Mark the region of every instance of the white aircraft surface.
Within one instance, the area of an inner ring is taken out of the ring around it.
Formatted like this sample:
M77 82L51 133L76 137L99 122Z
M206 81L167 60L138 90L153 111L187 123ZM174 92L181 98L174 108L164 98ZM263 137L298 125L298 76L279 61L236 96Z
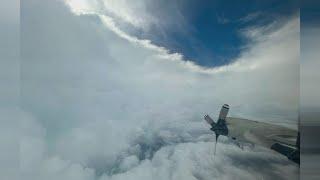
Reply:
M216 143L220 135L226 136L240 143L247 142L247 143L256 144L264 147L269 148L285 156L290 160L300 165L300 136L298 131L292 129L277 125L261 122L246 119L227 117L229 109L229 104L224 104L221 109L219 117L217 122L214 122L209 115L205 115L204 118L207 123L211 125L211 130L216 134Z

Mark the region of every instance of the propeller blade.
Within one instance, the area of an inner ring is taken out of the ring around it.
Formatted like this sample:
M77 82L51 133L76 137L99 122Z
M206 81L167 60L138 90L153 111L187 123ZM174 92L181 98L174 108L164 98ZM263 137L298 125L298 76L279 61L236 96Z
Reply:
M208 115L205 115L204 118L209 125L210 123L210 125L214 124L214 122L212 118Z
M216 149L218 141L219 134L216 134L215 148L214 151L214 157L216 154Z
M220 112L219 116L219 120L222 119L220 120L225 120L227 116L229 109L229 105L228 104L224 104L221 109Z

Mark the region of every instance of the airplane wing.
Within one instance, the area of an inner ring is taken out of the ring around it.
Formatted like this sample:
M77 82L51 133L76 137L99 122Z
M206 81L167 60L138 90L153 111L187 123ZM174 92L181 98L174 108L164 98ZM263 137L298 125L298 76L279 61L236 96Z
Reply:
M269 148L277 152L286 156L291 160L299 164L300 162L300 139L299 132L296 130L277 125L261 122L246 119L227 117L227 114L229 109L229 105L224 104L221 109L218 121L214 122L208 114L204 117L207 123L211 125L211 130L214 131L217 140L220 135L226 136L230 138L239 142L246 142L263 146L264 147Z
M276 143L279 143L285 145L292 146L296 146L296 141L298 133L296 130L291 129L277 125L270 124L251 120L238 118L226 117L226 123L229 131L228 133L228 137L233 138L231 139L257 144L269 148Z

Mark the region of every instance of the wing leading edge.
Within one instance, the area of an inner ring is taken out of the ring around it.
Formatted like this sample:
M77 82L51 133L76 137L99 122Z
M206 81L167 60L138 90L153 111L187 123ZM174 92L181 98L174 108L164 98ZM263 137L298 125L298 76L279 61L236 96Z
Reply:
M226 121L227 121L227 126L229 130L228 136L234 138L244 141L251 142L262 146L270 148L274 143L278 143L285 144L289 146L296 146L296 141L298 132L292 129L276 125L255 121L245 119L228 117Z

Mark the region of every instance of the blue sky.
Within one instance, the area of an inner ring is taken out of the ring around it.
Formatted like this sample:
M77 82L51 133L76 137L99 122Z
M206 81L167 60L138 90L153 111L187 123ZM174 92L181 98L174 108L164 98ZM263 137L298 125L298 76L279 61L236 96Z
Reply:
M309 1L304 1L304 3L302 3L301 9L301 13L300 17L302 25L303 26L316 26L320 24L319 22L320 12L320 3L319 1L315 1L307 0Z
M183 54L186 59L191 60L202 66L219 66L231 63L246 47L248 40L241 35L241 31L249 27L256 26L263 26L282 18L286 18L298 12L298 1L291 1L287 0L281 1L277 0L261 1L254 0L236 1L226 0L228 1L214 1L206 0L202 1L190 0L184 1L176 0L174 1L168 1L163 11L167 11L174 7L172 11L175 11L179 13L168 13L172 16L164 16L165 13L160 14L165 21L171 21L167 19L175 19L175 24L170 28L164 28L157 26L152 28L150 32L135 33L136 36L152 40L153 43L167 48L172 52L177 52ZM184 26L180 28L182 19ZM178 14L180 18L174 17ZM161 10L161 3L159 7Z

